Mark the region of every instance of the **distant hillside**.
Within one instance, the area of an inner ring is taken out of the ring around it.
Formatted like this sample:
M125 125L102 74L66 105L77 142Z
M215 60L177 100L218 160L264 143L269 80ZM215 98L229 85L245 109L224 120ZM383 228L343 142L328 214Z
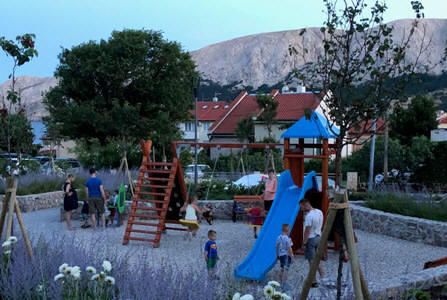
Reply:
M250 86L257 88L263 84L272 85L282 80L296 67L303 65L303 58L293 58L288 55L288 48L290 44L302 48L302 40L299 34L300 30L287 30L289 31L272 32L246 36L210 45L191 53L203 78L217 83L221 85L226 85L237 83L242 86ZM447 19L423 19L413 35L411 46L406 55L410 61L415 61L422 41L425 34L426 41L431 38L431 44L428 50L421 59L421 63L425 64L439 60L446 47L447 27ZM309 60L315 60L318 52L322 50L321 40L322 34L318 28L307 28L304 38L305 47L309 50ZM393 37L395 41L401 41L403 37L407 35L413 21L409 19L392 21L390 24L394 26ZM446 69L447 64L437 66L433 71L435 75Z

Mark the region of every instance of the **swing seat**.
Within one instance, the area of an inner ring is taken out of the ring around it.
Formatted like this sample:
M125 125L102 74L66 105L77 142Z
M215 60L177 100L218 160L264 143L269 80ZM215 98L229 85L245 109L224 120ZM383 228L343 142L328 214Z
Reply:
M261 202L263 201L262 196L263 195L234 195L233 199L235 202L244 203L250 203Z
M180 218L179 223L182 225L186 227L187 227L192 230L200 227L198 221L193 220L189 220L181 219Z

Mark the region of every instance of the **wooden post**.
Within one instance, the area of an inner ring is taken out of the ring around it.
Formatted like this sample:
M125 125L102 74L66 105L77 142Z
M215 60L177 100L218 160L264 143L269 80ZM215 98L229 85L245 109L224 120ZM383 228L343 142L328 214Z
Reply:
M354 289L356 299L364 299L363 297L362 286L360 276L360 267L357 255L356 250L354 235L351 216L349 208L346 208L344 214L344 224L346 235L346 242L351 264L351 270ZM344 191L343 198L346 203L348 203L348 198L346 189Z
M12 185L11 182L7 184L10 193L10 197L8 205L8 215L6 231L6 239L8 239L11 235L13 219L14 207L16 199L17 182L17 178L13 177L9 177L8 176L7 181L11 181L12 179Z
M318 268L324 252L326 244L336 216L337 210L331 208L328 213L322 234L319 245L318 245L316 253L311 263L310 269L308 274L304 282L299 300L306 300L311 286L314 280ZM339 197L335 196L334 202L342 201L343 197Z
M1 238L3 233L6 216L8 210L9 204L10 194L11 194L9 190L8 183L6 185L6 191L5 196L3 202L1 214L0 219L0 240Z
M26 247L28 253L31 259L33 258L31 243L27 235L25 227L23 221L19 205L18 205L17 201L14 201L15 210L18 222L20 226L22 234Z

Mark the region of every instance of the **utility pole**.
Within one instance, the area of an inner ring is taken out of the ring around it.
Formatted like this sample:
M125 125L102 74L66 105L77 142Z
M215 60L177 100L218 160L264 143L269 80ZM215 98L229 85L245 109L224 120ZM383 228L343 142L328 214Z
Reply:
M371 147L370 158L369 173L368 190L371 191L372 191L373 187L374 171L374 163L375 143L375 139L376 123L376 119L374 119L373 122L371 130L372 134L371 139Z
M197 128L198 124L197 115L198 89L200 82L200 76L195 86L194 87L195 109L195 113L194 132L195 145L194 150L195 161L194 168L194 189L195 193L197 191L198 181L198 172L197 168L198 158L198 144L197 146L198 141L198 137Z

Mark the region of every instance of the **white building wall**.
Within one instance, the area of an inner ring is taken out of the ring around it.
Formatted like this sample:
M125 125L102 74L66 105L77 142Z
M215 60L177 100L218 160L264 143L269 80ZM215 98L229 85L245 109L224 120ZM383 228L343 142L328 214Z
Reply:
M183 122L178 124L178 127L182 132L184 140L194 140L195 136L194 127L194 121L190 121L192 122ZM214 122L208 121L204 121L202 122L198 122L197 135L198 133L198 141L201 142L207 142L209 141L208 134L208 129L211 125Z
M433 142L440 142L447 141L447 129L433 129L435 130L431 130L430 140Z

